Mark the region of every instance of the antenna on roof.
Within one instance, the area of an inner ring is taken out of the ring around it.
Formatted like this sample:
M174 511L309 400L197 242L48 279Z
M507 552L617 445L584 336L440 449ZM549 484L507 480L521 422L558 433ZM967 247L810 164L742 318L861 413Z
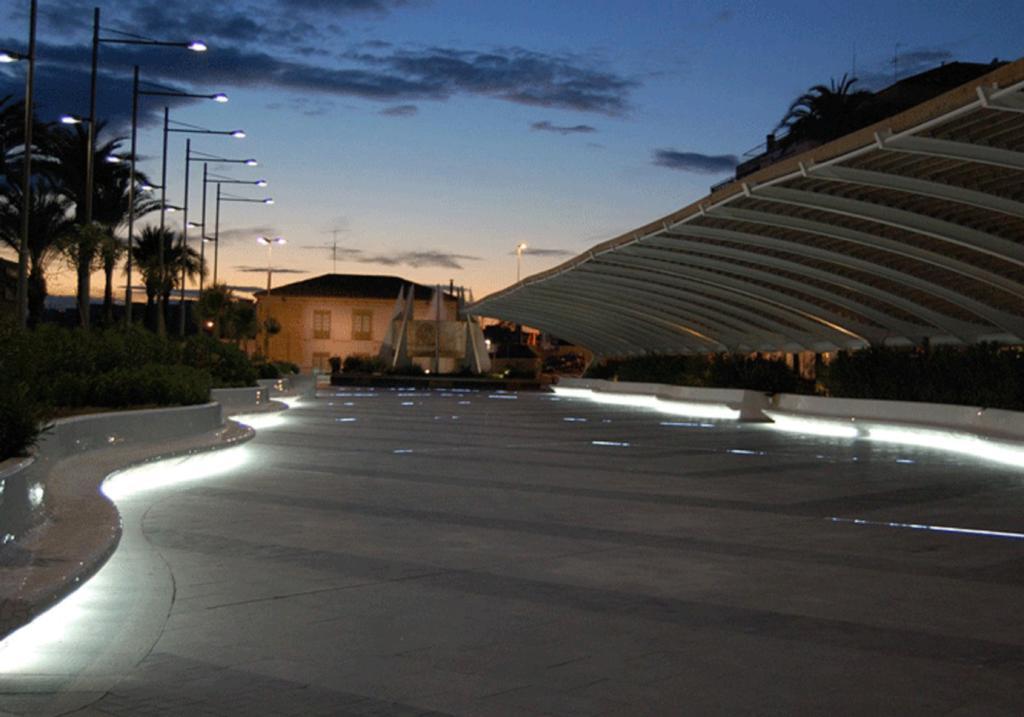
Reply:
M336 266L337 260L337 241L338 233L344 229L335 227L323 233L331 233L333 238L332 241L332 273L337 274Z

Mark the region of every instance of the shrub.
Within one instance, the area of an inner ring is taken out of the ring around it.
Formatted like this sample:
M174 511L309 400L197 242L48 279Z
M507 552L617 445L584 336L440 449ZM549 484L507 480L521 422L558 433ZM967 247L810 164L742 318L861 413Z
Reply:
M48 410L32 396L26 383L3 382L0 386L0 460L15 456L25 455L29 449L35 445L43 429L43 425L49 416Z
M187 366L207 370L213 378L213 387L242 387L256 385L257 370L242 350L235 346L204 335L196 335L188 339L184 344L182 350L182 363Z
M281 376L281 372L276 364L267 362L258 364L255 366L257 373L258 379L279 379Z
M819 375L819 381L830 395L840 397L929 402L980 406L1019 410L1024 409L1024 355L1020 351L992 344L979 344L965 347L936 347L928 351L875 347L854 352L843 352Z
M190 405L208 402L212 381L209 373L203 370L181 365L146 364L138 367L123 367L94 378L89 393L90 397L87 405L117 408L141 405Z
M813 393L813 384L801 378L798 373L783 361L734 355L723 354L715 356L707 368L703 385L710 387L746 389L768 393Z
M348 373L384 373L387 368L386 362L381 358L358 354L348 356L344 359L343 366L343 372Z
M292 374L300 374L300 368L296 363L285 361L275 361L274 363L281 375Z
M410 364L389 369L385 372L390 375L409 376L420 376L425 375L425 371L423 367L415 363L408 363Z

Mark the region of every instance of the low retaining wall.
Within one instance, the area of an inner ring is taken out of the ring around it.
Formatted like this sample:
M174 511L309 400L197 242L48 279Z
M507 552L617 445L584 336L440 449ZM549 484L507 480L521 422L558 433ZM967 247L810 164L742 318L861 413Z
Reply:
M928 403L836 398L787 394L768 395L753 391L688 387L649 383L565 378L558 383L559 388L592 392L595 401L618 395L678 402L693 405L695 417L706 407L723 406L739 412L738 419L744 421L773 421L785 430L843 437L893 442L970 454L1014 465L1024 464L1024 413L979 407ZM658 409L658 403L638 404ZM686 405L676 407L685 411Z
M236 412L242 410L258 408L263 406L270 402L271 389L263 386L255 387L211 389L211 400L222 406L227 413Z
M704 388L651 383L629 382L620 382L597 379L561 378L556 387L591 391L597 394L635 395L649 397L671 402L693 404L698 408L702 406L726 408L738 413L737 418L742 421L765 421L769 420L762 411L770 405L768 395L760 392L738 389Z
M116 412L61 419L45 432L32 459L11 459L0 464L3 495L0 504L0 600L0 639L67 594L99 568L117 545L120 535L120 517L114 505L98 490L101 483L112 471L142 462L237 444L253 436L253 430L234 423L223 424L221 404L211 403L194 406Z
M871 422L964 432L1003 440L1024 441L1024 413L979 407L944 404L819 397L787 394L778 394L772 397L771 406L765 411L768 416L794 416L851 422Z

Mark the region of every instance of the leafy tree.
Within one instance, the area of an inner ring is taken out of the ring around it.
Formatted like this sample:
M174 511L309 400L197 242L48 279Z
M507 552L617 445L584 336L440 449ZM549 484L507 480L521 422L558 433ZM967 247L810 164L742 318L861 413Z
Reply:
M233 292L226 284L218 283L205 289L200 293L197 304L197 315L201 321L212 321L213 325L211 333L215 338L221 338L226 317L230 314L234 300Z
M189 247L183 251L178 233L166 228L162 232L158 227L148 226L143 231L135 247L132 248L133 259L143 278L147 297L147 316L152 316L155 299L162 299L162 305L166 307L171 293L180 283L183 267L187 279L194 279L200 275L200 258L197 252ZM156 325L158 333L164 334L166 325L166 318L161 311L156 311ZM164 263L162 273L159 258L161 242L163 246Z

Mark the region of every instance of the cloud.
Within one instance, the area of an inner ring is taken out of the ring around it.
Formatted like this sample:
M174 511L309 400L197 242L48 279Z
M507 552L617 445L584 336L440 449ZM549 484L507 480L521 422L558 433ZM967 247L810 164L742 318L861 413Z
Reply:
M127 27L137 34L171 40L204 39L212 49L200 55L169 47L103 44L100 52L99 115L122 127L127 123L132 65L143 67L142 78L197 92L229 91L234 88L277 89L303 96L362 98L403 107L422 100L444 101L457 96L485 97L523 105L620 116L629 110L631 94L641 83L574 54L537 52L522 48L399 47L377 39L346 40L356 16L371 20L421 0L239 0L231 4L190 2L167 3L163 0L138 0L105 9L102 18L105 27ZM43 116L49 119L66 112L84 114L87 108L88 75L91 17L78 0L49 0L45 5L46 27L59 28L59 42L43 37L37 52L46 59L37 67L37 90ZM18 93L21 82L18 73L0 73L0 94ZM148 98L142 105L142 124L153 123L163 103ZM290 108L309 114L322 114L332 108L311 99ZM23 37L0 37L0 46L21 46ZM170 106L202 100L171 99ZM319 48L329 48L330 57L318 54ZM340 15L347 18L344 23L329 20ZM412 110L393 110L401 116Z
M269 268L265 266L260 267L254 266L235 266L234 270L245 273L255 273L266 274ZM304 270L274 267L273 267L271 271L275 274L307 274L311 272Z
M404 104L402 105L392 106L381 110L379 114L384 116L399 117L415 116L418 112L418 106L411 104Z
M563 135L585 133L593 133L597 131L595 127L585 124L581 124L570 126L563 126L555 125L548 121L539 121L531 124L531 130L536 131L544 131L556 133Z
M573 256L578 252L560 249L554 249L534 248L529 246L523 250L523 254L526 255L541 257L556 257ZM510 255L514 255L518 252L514 251L509 252Z
M702 174L724 174L732 171L738 163L738 158L734 155L712 155L690 152L681 152L669 149L658 149L653 152L654 157L653 164L676 170Z
M435 250L415 252L399 252L391 254L372 256L366 256L356 259L359 263L376 264L387 266L408 266L416 268L429 267L439 267L463 270L462 261L479 261L480 257L451 253Z
M469 261L479 261L480 257L434 250L389 253L385 254L369 254L360 249L340 246L337 249L337 260L364 264L373 264L385 266L408 266L416 268L429 267L439 267L463 270L462 262ZM320 251L327 260L333 259L334 244L301 247L304 249Z
M876 91L893 84L894 74L894 68L899 79L901 79L931 69L943 63L955 59L953 53L948 49L940 47L923 47L915 49L902 50L897 53L895 58L896 62L894 67L894 58L890 57L869 65L855 74L858 80L856 88L865 89Z
M218 240L223 243L244 242L252 242L255 248L255 241L258 236L266 236L270 237L277 236L280 232L276 227L265 225L252 226L228 229L221 229L219 233ZM212 236L212 227L210 233ZM210 221L209 215L207 220Z

